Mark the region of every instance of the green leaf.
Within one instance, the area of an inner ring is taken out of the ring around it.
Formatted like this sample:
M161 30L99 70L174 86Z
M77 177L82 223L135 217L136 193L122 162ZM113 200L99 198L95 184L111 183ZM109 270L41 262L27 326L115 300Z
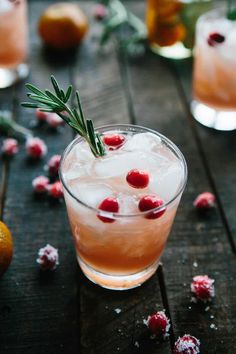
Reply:
M61 94L61 90L57 82L57 81L53 75L51 77L51 81L56 94L59 98L62 98Z
M72 85L70 85L67 90L66 94L65 95L65 102L67 102L70 98L72 91L73 90Z
M37 95L42 96L46 96L45 93L31 84L27 83L25 86L31 91Z
M236 9L232 9L234 10L229 10L227 14L227 18L230 20L235 21L236 19Z

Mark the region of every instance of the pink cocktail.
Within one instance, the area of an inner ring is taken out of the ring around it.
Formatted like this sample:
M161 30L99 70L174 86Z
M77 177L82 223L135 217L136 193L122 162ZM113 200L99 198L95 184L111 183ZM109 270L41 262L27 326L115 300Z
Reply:
M85 275L94 282L104 287L114 289L128 289L140 285L152 275L157 269L160 257L164 249L186 181L187 175L186 163L179 149L165 137L153 131L141 127L129 125L114 125L99 129L105 143L107 138L118 134L120 141L116 139L116 145L109 145L109 138L106 147L106 153L104 157L95 158L86 142L81 137L77 138L69 145L64 154L61 165L60 175L63 184L66 204L73 235L78 262ZM134 170L137 174L142 172L142 176L137 179ZM106 209L107 200L112 204Z
M27 44L28 40L27 33L27 8L26 0L1 0L0 3L0 89L9 86L20 78L25 77L28 73L28 69L25 63L27 55Z
M207 13L198 20L196 34L196 43L194 69L193 82L193 91L194 101L192 104L192 111L195 118L204 125L220 130L231 130L236 129L236 34L236 21L230 20L226 18L226 9L219 9Z

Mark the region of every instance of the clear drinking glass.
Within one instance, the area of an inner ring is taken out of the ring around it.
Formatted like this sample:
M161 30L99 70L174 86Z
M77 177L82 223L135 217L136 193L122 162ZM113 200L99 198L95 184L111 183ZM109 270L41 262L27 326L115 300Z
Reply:
M148 30L148 38L152 50L161 56L174 59L183 59L191 56L194 43L195 25L198 18L201 15L212 8L213 0L147 0L146 22Z
M78 262L84 274L93 282L105 288L121 290L137 287L153 275L157 268L168 237L187 178L187 169L185 160L181 152L170 140L154 131L142 127L131 125L110 125L98 129L103 138L108 134L121 134L125 139L125 143L118 149L107 148L107 153L104 157L94 158L87 144L81 137L77 137L65 150L60 167L60 176L64 189L64 195L73 236ZM150 180L148 186L142 189L133 188L126 182L126 174L133 169L143 169L148 172ZM156 194L163 200L164 204L152 210L141 212L138 208L139 201L143 196ZM107 197L117 198L120 206L119 213L106 212L99 209L99 204Z
M198 19L196 33L196 45L193 78L193 93L192 112L195 119L205 126L219 130L232 130L236 129L236 39L236 22L226 18L226 9L220 8L209 12Z
M22 78L26 77L28 74L28 67L25 62L27 55L27 47L28 37L27 31L28 27L27 22L27 5L26 0L1 0L0 3L0 88L4 88L10 86L15 82Z

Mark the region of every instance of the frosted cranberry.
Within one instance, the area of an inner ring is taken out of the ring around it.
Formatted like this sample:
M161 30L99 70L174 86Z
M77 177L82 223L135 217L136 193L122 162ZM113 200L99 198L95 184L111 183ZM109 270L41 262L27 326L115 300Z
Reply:
M134 188L142 189L143 188L147 187L147 186L149 183L149 173L143 170L134 169L130 171L129 171L126 177L126 182L127 180L128 184Z
M35 137L36 138L31 137L33 138L29 138L26 143L26 151L28 155L32 158L36 159L41 158L47 153L47 147L43 140L40 140L42 139Z
M209 192L204 192L200 194L199 194L195 200L194 200L193 204L196 208L197 209L202 210L206 210L215 207L215 203L216 199L214 195L215 194L213 194Z
M43 122L41 121L46 121L49 114L48 112L42 112L38 107L35 112L37 120Z
M103 211L109 212L116 213L119 211L119 205L117 199L113 198L107 198L103 200L97 208ZM97 217L102 221L106 223L111 223L115 221L113 218L107 217L97 214Z
M202 301L205 302L211 300L211 298L215 296L214 281L215 280L210 278L206 275L200 275L194 277L192 282L191 285L191 290L194 294L197 299Z
M175 342L173 354L199 354L200 352L200 341L196 338L195 337L188 334L185 334L184 336L177 338L179 339Z
M63 197L63 190L62 183L59 181L57 181L52 184L48 185L47 191L48 189L48 194L51 198L55 199L59 199Z
M51 176L57 176L58 174L61 158L61 155L53 155L50 159L47 164L48 168L48 172L50 175Z
M35 192L39 194L41 194L47 192L47 190L49 183L49 179L47 177L43 176L39 176L34 179L33 178L32 185L33 187Z
M39 249L38 253L38 257L36 261L40 266L41 269L44 270L55 270L59 262L58 250L52 246L48 244L43 248Z
M207 41L210 46L214 46L221 43L225 41L225 37L224 36L220 34L215 32L216 33L213 33L209 34Z
M148 195L141 198L138 206L140 211L143 212L151 210L161 206L164 204L164 201L157 196L155 195ZM165 213L166 209L166 208L161 209L163 210L159 210L151 212L144 216L148 219L155 219L160 217Z
M110 134L112 135L108 135L104 136L103 141L106 145L110 147L117 148L121 147L124 143L125 141L125 137L123 135L119 134Z
M19 150L18 143L19 142L15 139L11 138L8 138L4 140L2 146L2 151L4 155L11 156L15 155Z
M107 10L105 6L101 4L97 4L95 7L94 16L97 20L103 20L107 15Z
M150 331L157 336L166 335L167 335L170 327L170 322L164 311L160 311L148 317L147 321L147 325Z
M46 122L47 120L47 122L50 127L55 129L62 125L64 122L62 118L60 117L55 113L50 113L47 117Z

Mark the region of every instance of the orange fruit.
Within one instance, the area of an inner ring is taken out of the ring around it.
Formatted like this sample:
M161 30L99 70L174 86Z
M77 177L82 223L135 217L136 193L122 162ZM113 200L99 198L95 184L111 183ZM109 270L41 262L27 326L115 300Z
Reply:
M13 242L12 237L10 231L6 225L2 222L0 220L0 276L6 271L11 262L13 253Z
M73 3L55 3L47 8L42 14L39 20L38 25L38 30L39 34L43 40L46 44L57 49L67 49L75 47L80 44L86 33L88 29L88 21L86 16L77 4Z

